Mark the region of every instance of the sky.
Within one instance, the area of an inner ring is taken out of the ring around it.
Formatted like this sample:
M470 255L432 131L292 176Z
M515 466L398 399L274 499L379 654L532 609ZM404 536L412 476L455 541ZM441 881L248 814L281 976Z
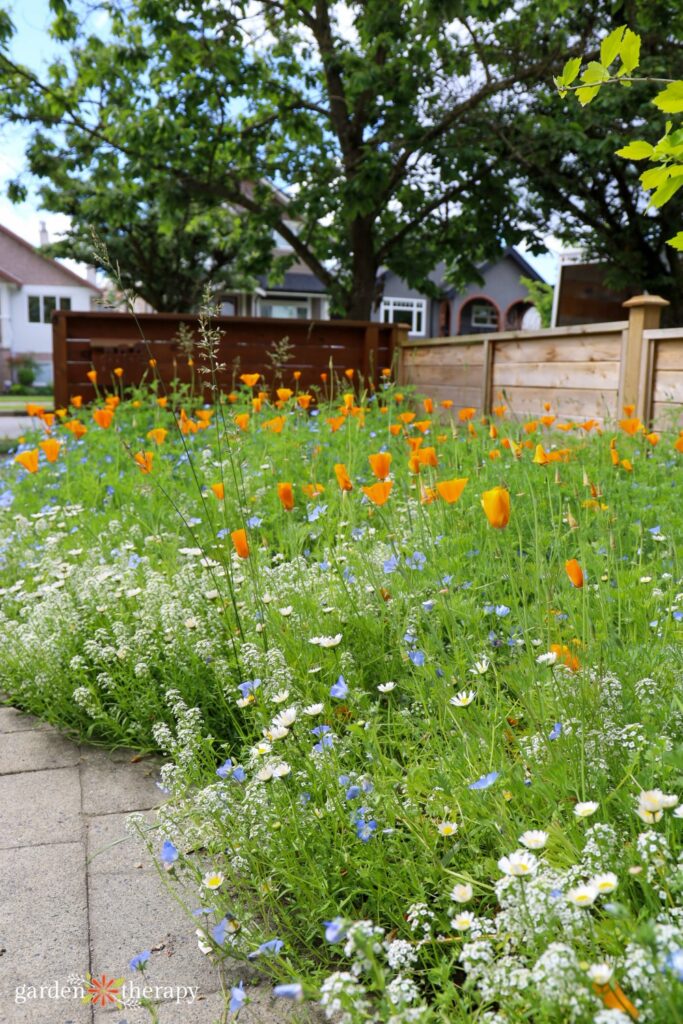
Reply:
M6 196L7 183L22 173L24 166L24 149L29 132L19 126L5 126L0 128L0 223L33 245L39 245L41 221L45 223L50 240L55 240L68 228L69 219L64 215L42 210L34 187L30 187L28 199L20 204L12 204ZM0 5L8 9L16 29L10 51L13 58L37 71L44 67L57 55L59 47L48 35L50 16L48 0L0 0ZM522 245L518 247L528 261L547 281L554 282L557 275L559 244L550 237L546 242L549 252L540 256L531 255ZM72 261L64 260L64 264L84 276L87 268ZM24 182L30 184L28 178Z

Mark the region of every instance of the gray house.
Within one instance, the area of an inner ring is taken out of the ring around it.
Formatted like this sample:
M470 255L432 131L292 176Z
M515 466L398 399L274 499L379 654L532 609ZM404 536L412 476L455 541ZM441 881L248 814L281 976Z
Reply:
M484 284L474 284L459 292L444 282L445 263L438 265L430 276L440 293L439 298L431 298L410 287L390 270L382 273L382 299L371 318L383 322L408 323L411 336L431 337L519 329L526 317L525 326L538 326L533 321L535 311L520 280L522 276L540 281L540 276L514 248L509 247L498 261L484 264L479 268ZM329 318L329 298L322 283L305 265L296 262L287 271L281 283L274 284L262 276L257 290L251 294L243 293L223 296L222 315L262 316L279 318L324 319ZM279 256L292 252L287 243L276 234L274 253Z

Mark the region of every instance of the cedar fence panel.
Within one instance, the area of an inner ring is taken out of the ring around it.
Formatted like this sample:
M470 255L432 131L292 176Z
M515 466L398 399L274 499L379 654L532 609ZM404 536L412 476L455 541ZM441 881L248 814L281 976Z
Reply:
M683 428L683 327L667 329L653 329L644 331L644 343L641 367L641 387L649 399L644 408L644 417L653 424L655 429L671 427Z
M199 339L197 316L176 314L142 314L134 316L125 313L57 311L53 316L53 344L55 405L66 405L72 395L80 394L87 403L96 397L95 389L87 377L87 371L96 369L100 387L111 387L114 367L124 368L123 383L138 383L147 369L150 357L157 360L156 371L166 385L174 378L189 383L192 372L179 346L177 336L180 325L184 324L193 332L195 372L204 360L195 346ZM305 389L321 383L320 373L332 371L338 374L351 367L363 384L377 385L381 368L391 366L405 328L399 325L340 320L320 321L235 317L213 319L212 324L222 332L216 360L227 368L219 376L220 387L231 388L235 373L264 373L268 366L268 353L283 337L288 339L293 356L283 371L283 383L289 385L294 370L301 371L300 388ZM201 382L205 377L196 375L195 380Z

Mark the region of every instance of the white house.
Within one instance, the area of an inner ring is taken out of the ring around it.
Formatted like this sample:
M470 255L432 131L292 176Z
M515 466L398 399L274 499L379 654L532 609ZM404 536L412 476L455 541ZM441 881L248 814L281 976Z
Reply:
M47 384L53 382L51 313L57 309L87 310L91 308L93 298L100 295L98 287L69 270L53 259L42 255L26 241L0 225L0 389L6 388L22 359L31 360L38 366L36 383Z

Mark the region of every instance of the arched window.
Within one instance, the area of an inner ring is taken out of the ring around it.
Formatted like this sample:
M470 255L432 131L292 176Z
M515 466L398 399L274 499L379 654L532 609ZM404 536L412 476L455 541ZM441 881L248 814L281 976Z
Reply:
M494 302L485 296L475 296L465 302L460 311L459 334L487 333L500 331L500 315L497 307Z
M519 300L511 304L507 311L506 316L505 330L511 331L533 329L530 322L533 318L530 311L536 311L532 303L527 300ZM540 317L539 322L538 326L540 326Z

